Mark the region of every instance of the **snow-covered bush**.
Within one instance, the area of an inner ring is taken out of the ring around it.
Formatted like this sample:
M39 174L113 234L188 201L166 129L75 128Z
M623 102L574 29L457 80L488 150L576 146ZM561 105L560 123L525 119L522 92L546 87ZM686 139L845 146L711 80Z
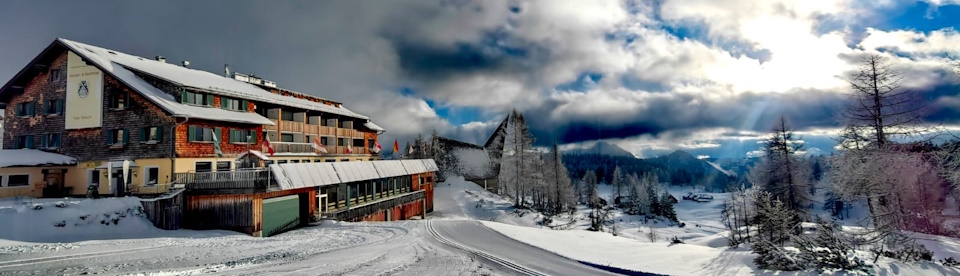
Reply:
M801 253L809 256L816 268L821 272L825 270L858 270L865 271L868 266L865 262L856 255L851 238L844 234L839 223L835 221L824 221L818 217L816 221L817 224L816 233L813 237L796 237L795 240Z
M806 265L812 262L810 255L803 254L799 251L793 248L784 248L764 239L760 238L750 246L753 252L758 255L753 261L759 268L786 271L793 271L807 269Z

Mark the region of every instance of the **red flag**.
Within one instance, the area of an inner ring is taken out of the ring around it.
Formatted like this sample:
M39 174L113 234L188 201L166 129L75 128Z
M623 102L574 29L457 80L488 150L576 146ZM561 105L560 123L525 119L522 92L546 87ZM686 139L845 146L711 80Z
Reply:
M393 148L393 152L397 152L399 151L399 147L398 140L395 140L395 143Z
M346 148L346 149L345 153L348 154L350 154L352 150L351 145L348 144Z
M269 153L271 157L273 157L275 152L271 145L270 144L269 140L265 137L263 144L263 145L267 150Z

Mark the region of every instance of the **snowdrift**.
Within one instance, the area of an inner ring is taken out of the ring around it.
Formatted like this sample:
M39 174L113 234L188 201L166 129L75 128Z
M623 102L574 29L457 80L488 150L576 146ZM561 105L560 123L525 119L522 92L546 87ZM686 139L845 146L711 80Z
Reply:
M127 197L123 198L91 199L34 199L14 198L0 200L0 235L0 239L24 242L69 242L85 240L136 238L155 237L159 234L166 231L155 228L142 212L142 206L137 198Z

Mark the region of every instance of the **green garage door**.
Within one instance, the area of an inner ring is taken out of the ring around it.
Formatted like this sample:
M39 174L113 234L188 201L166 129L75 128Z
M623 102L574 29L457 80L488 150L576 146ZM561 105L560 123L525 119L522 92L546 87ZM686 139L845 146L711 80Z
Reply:
M262 217L263 236L266 237L278 234L282 232L296 228L300 223L300 202L298 194L289 196L265 199L263 200Z

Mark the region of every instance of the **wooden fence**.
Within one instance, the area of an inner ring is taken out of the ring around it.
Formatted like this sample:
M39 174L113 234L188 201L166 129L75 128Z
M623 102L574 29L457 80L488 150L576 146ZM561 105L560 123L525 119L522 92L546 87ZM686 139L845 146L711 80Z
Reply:
M182 228L183 209L184 197L183 190L179 190L168 195L150 199L141 199L140 202L143 208L143 212L156 228L168 230L176 230Z

